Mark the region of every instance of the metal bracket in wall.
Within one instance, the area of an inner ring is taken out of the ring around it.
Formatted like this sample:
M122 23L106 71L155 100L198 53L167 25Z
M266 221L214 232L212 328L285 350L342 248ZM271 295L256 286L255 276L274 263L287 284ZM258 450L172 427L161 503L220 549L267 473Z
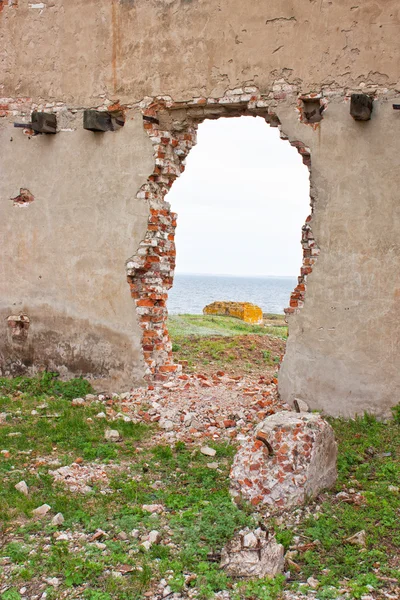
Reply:
M84 129L95 132L100 132L115 131L122 127L125 123L125 118L122 111L100 111L89 109L84 111L83 120L83 125Z
M373 107L373 99L369 95L365 94L351 94L350 114L355 120L364 121L370 120L371 118Z
M57 134L57 118L55 114L49 113L33 111L31 115L31 122L27 123L14 123L14 127L24 128L28 128L33 130L37 134L41 133L46 134Z

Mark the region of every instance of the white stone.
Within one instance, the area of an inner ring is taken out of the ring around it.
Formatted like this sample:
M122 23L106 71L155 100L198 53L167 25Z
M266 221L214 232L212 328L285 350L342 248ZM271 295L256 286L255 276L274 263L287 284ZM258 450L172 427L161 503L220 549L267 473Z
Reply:
M139 533L140 533L138 529L133 529L135 530L132 530L130 534L131 536L132 537L136 539L139 537Z
M76 398L72 400L72 406L83 406L85 403L85 399L81 398Z
M246 548L257 548L258 544L258 539L254 533L250 532L243 536L243 547Z
M26 496L28 496L29 492L29 489L25 481L21 481L15 485L15 489L20 492Z
M108 441L113 442L117 442L121 440L121 437L118 431L117 430L107 429L105 432L105 439Z
M216 455L216 450L212 448L208 447L202 447L200 450L200 452L204 455L208 456L213 457Z
M309 577L307 580L307 584L313 589L317 589L319 586L319 581L312 577Z
M62 532L60 533L56 533L54 536L55 540L58 541L69 541L69 537L68 534Z
M148 540L153 544L157 544L161 541L162 537L160 533L161 532L155 531L157 530L153 530L149 533Z
M298 398L295 398L296 401L300 410L300 412L309 412L309 407L307 403L305 401Z
M96 418L101 419L105 419L107 418L105 413L103 412L99 412L96 416Z
M41 517L45 516L51 508L48 504L44 504L39 507L33 510L32 513L34 516Z
M365 530L362 530L345 540L349 543L365 547L366 543L366 534Z
M45 581L47 584L53 587L57 587L60 585L60 581L58 578L54 577L52 578L46 578Z
M147 551L151 549L152 543L148 540L147 540L140 544L141 548L142 547Z
M150 505L142 505L142 509L145 511L153 514L154 513L160 513L162 512L164 507L162 505L158 504L152 504Z
M63 513L57 513L53 518L51 522L51 525L56 526L58 526L63 524L65 519L64 518L62 514Z

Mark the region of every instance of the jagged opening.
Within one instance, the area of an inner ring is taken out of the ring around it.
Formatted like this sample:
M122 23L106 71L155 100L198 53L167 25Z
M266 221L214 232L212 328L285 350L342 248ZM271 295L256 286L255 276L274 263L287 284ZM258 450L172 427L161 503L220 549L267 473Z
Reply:
M137 194L137 198L148 202L150 210L147 232L136 253L127 263L127 273L132 295L136 303L138 319L143 332L142 342L143 354L146 365L146 376L150 379L163 380L179 368L173 361L171 344L166 325L168 313L167 308L168 291L172 287L175 267L175 241L176 215L165 198L175 180L185 170L185 160L197 140L197 131L199 124L208 119L217 119L221 117L260 116L272 127L280 127L280 122L276 114L269 109L267 100L252 88L251 92L238 95L234 92L227 93L225 97L217 99L198 98L186 103L176 103L163 98L148 102L147 107L143 112L144 126L153 144L155 163L154 170ZM289 314L298 311L303 305L307 278L318 254L311 228L313 204L311 195L311 213L304 224L302 238L303 262L298 283L291 295L289 306L285 312ZM310 152L300 140L290 140L290 144L297 148L306 166L310 167L311 161ZM280 130L280 138L287 140L287 136Z
M301 229L309 213L309 173L295 149L280 139L279 129L270 127L262 117L242 116L205 121L199 125L196 145L188 155L184 174L175 182L166 198L178 216L175 240L177 253L174 284L169 293L168 304L169 315L184 313L201 314L205 305L218 301L252 302L261 307L264 313L282 313L288 306L302 262L300 239Z

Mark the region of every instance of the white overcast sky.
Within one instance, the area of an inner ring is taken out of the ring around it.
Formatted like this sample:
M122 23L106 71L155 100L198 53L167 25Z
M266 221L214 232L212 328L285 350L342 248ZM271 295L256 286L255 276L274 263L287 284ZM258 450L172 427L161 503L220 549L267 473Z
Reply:
M283 276L299 274L302 254L300 242L302 225L310 211L309 200L309 173L296 149L280 139L278 129L270 127L261 117L239 117L205 121L199 127L197 144L191 151L187 159L186 170L174 184L166 199L171 203L173 211L179 213L176 235L177 259L176 273L223 274L257 276L270 275Z

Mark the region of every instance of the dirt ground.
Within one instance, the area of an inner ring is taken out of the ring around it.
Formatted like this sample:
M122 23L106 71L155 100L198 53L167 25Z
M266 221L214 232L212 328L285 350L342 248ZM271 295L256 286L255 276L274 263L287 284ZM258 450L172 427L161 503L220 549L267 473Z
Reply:
M230 337L213 336L209 337L194 336L188 337L173 346L175 361L182 364L184 372L199 372L208 375L212 375L223 367L224 371L231 376L252 375L264 375L272 378L276 373L285 351L286 341L280 338L264 335L237 335Z

